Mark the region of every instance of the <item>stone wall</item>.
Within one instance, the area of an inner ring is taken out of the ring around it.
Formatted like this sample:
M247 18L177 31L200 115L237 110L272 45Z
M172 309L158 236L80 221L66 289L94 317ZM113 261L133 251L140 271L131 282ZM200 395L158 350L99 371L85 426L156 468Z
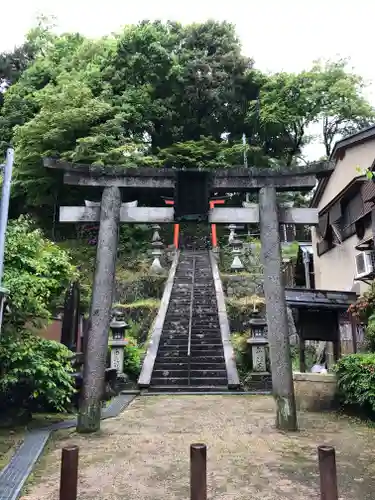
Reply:
M294 372L293 376L297 410L318 411L334 409L337 405L336 400L336 376L333 374L328 374L306 373Z
M262 276L244 273L243 274L233 275L221 273L221 278L224 292L227 298L238 298L248 296L255 295L264 296L263 291Z
M161 299L163 293L166 280L166 276L162 276L147 274L141 275L135 275L131 278L126 280L116 279L115 285L114 302L116 303L127 304L144 299Z

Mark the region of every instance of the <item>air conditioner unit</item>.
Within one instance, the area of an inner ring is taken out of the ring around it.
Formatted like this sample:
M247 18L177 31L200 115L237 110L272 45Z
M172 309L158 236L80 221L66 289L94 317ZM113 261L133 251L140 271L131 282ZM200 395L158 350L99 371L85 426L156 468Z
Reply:
M359 253L355 256L356 274L356 279L368 276L375 271L375 253L372 249L371 251L364 251Z

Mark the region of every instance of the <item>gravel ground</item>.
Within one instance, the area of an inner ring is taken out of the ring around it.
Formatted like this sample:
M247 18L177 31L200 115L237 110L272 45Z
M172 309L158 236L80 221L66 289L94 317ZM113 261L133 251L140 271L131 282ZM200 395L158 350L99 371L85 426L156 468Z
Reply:
M208 396L138 397L121 416L103 422L100 433L89 436L81 436L73 433L51 443L35 472L22 500L58 500L61 446L77 443L80 447L79 500L187 500L189 496L189 445L194 442L202 442L208 445L208 498L218 500L317 500L319 496L316 448L320 443L336 446L340 491L340 498L347 500L371 500L375 487L375 430L352 420L332 414L303 413L299 415L300 432L286 435L274 429L274 402L271 397L221 396Z

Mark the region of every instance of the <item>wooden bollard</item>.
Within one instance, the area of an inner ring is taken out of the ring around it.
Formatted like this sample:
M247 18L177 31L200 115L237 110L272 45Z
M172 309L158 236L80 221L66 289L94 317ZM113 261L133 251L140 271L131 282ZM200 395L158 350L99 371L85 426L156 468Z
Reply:
M318 449L319 471L320 473L320 496L321 500L338 500L337 474L336 465L335 449L330 446L319 446Z
M79 446L69 446L62 449L61 468L60 485L60 489L59 500L77 500L78 471Z
M205 444L192 444L190 447L190 500L207 500L207 448Z

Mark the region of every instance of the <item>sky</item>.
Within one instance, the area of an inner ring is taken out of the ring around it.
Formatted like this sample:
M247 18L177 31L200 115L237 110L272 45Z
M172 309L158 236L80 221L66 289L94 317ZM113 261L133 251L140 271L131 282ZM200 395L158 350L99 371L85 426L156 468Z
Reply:
M191 0L184 2L173 0L144 0L140 1L112 0L8 0L0 4L0 51L10 50L16 45L22 43L25 34L33 25L38 14L55 15L59 31L78 31L90 37L95 37L121 30L122 25L135 23L144 19L178 20L183 23L197 22L209 19L229 21L236 25L237 32L243 46L243 52L255 60L256 67L264 71L276 72L280 71L297 72L309 67L314 60L325 59L349 58L351 66L370 84L366 94L375 107L375 66L372 52L374 35L375 3L370 0L280 0L233 0L229 2L216 0ZM320 156L324 151L317 144L309 145L305 152L309 158Z

